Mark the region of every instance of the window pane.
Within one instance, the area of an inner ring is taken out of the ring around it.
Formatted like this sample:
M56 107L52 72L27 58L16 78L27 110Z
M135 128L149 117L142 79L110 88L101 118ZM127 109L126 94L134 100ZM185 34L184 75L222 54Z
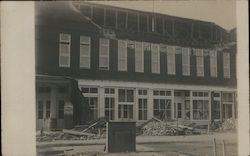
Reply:
M143 72L144 70L144 53L143 49L142 44L141 42L135 42L135 71L138 72Z
M119 102L126 102L125 99L125 89L119 89L118 93L119 91Z
M151 44L151 52L152 66L152 73L160 73L160 61L159 46L156 44Z
M177 49L177 47L173 48L175 47L169 46L167 48L167 66L168 74L175 74L175 53L174 49Z
M127 90L127 102L133 102L134 101L133 90Z
M121 71L126 71L127 69L127 46L126 41L118 40L118 70Z

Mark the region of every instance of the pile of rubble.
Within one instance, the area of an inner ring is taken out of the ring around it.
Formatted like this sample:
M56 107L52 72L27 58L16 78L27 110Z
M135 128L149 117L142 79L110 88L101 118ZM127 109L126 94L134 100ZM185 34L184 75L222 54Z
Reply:
M38 131L36 135L36 140L40 142L46 141L65 140L85 140L96 139L105 138L106 136L106 120L102 118L99 119L88 125L78 125L73 128L74 129L67 130L69 129L64 129L61 131L49 131L51 132L43 131Z
M152 121L147 124L142 128L143 132L142 136L143 135L152 136L172 136L177 134L177 130L174 128L169 126L167 123L163 122Z
M197 134L198 132L193 128L194 124L187 125L189 126L178 124L177 122L169 121L171 122L166 121L162 121L158 119L154 118L152 118L152 119L145 123L141 125L137 126L137 132L139 135L154 136L167 136L184 135L188 135Z

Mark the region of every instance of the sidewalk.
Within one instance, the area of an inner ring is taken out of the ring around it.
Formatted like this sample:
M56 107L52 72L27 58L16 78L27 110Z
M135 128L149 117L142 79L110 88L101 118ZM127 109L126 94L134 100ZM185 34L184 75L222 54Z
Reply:
M177 142L191 142L189 141L196 142L209 141L213 141L214 138L219 141L225 140L230 142L231 141L237 141L237 133L216 133L214 134L192 135L188 136L137 136L136 139L136 143L138 144L157 143ZM66 146L78 146L97 145L105 145L106 141L106 139L97 139L93 140L58 140L50 142L37 142L37 147L47 147L51 146L55 147Z

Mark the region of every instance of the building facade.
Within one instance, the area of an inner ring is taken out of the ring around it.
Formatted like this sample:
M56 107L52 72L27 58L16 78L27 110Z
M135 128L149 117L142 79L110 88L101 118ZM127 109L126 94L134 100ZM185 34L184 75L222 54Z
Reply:
M70 91L64 95L59 92L63 90L54 88L54 92L49 89L48 96L55 100L43 106L44 115L39 114L42 108L38 102L46 99L37 91L37 121L44 118L57 120L55 127L64 128L66 123L64 119L65 103L71 104L73 108L74 124L82 124L86 122L95 120L101 117L105 117L109 120L120 121L131 121L144 122L154 117L164 120L173 120L201 124L206 124L214 120L221 120L237 117L236 72L236 44L228 32L214 23L183 18L148 12L127 9L83 2L66 3L64 2L54 5L50 3L42 3L36 2L36 74L43 78L47 76L58 77L68 77L77 81L77 86L84 98L83 103L70 100L68 94L73 95ZM50 80L42 81L37 79L37 90L43 86L51 88ZM41 128L43 124L37 122L37 129ZM61 85L67 83L60 81Z

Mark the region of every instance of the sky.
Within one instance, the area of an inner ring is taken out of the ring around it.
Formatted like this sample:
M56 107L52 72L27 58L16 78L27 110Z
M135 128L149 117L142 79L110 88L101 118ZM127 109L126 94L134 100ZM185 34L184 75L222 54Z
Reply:
M104 4L109 5L116 6L138 10L161 13L180 17L195 19L205 21L213 22L227 30L230 30L236 27L236 4L235 0L174 0L164 0L166 1L161 0L157 0L155 1L94 1L94 3Z

